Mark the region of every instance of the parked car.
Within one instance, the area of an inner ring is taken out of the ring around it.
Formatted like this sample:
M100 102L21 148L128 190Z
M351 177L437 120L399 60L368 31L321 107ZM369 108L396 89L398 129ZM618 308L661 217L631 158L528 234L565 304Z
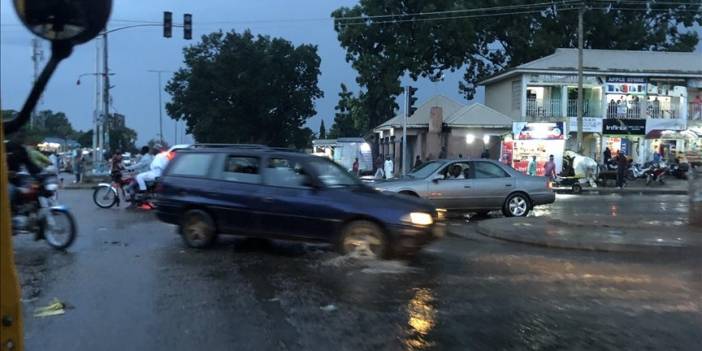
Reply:
M534 206L552 203L555 201L555 195L546 177L529 176L516 171L512 168L495 161L483 159L470 160L466 159L434 160L423 164L401 179L373 183L377 190L395 192L430 200L438 207L450 210L465 210L485 214L493 210L501 210L505 216L526 216Z
M236 234L244 236L333 243L341 253L375 257L385 257L396 254L414 254L426 244L443 235L444 228L439 219L441 213L430 203L420 199L393 194L384 194L364 184L337 164L326 158L272 148L246 145L242 146L193 147L179 151L168 166L160 180L157 199L157 217L165 222L178 225L185 244L191 247L200 248L208 246L221 234Z

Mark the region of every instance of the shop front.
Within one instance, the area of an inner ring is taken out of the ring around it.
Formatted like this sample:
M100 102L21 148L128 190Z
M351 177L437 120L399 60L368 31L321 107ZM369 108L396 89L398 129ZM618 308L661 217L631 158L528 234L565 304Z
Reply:
M583 150L582 155L597 160L601 160L602 151L601 146L602 118L588 117L583 117L583 140L582 144ZM577 117L570 117L568 120L568 127L567 129L568 135L565 148L569 150L577 151Z
M543 123L537 123L515 122L513 125L513 137L503 140L500 156L500 161L511 166L516 170L525 173L527 172L529 162L535 155L537 163L537 175L544 176L544 165L548 160L550 155L553 155L556 165L556 172L560 174L562 167L562 162L565 145L565 136L563 122Z
M642 119L646 118L659 119L687 119L687 98L688 94L685 80L667 79L650 79L642 77L631 77L607 76L605 85L606 117L611 118Z
M609 148L613 156L620 152L634 160L637 163L644 163L646 159L647 155L645 148L646 124L646 119L608 119L602 120L602 140L601 150L605 150L605 148Z
M526 76L526 107L525 116L532 121L545 120L577 115L577 75L545 74L531 74ZM583 81L583 111L585 116L593 117L601 116L602 96L602 88L596 76L584 76Z

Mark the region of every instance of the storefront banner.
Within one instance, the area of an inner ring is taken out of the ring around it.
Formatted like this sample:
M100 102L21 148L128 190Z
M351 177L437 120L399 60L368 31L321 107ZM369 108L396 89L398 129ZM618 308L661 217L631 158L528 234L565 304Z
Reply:
M527 82L530 84L551 84L555 83L562 84L578 84L578 79L577 75L567 75L545 74L532 74L527 76ZM596 77L592 76L583 76L583 84L588 85L600 85Z
M647 82L647 78L643 77L639 77L619 76L607 76L606 78L606 82L609 83L631 83L646 84Z
M687 129L687 121L684 119L662 119L664 118L656 119L647 119L646 124L645 133L647 134L654 130L666 130L681 131Z
M544 176L544 164L548 161L549 155L553 155L557 174L561 172L565 144L565 140L514 140L512 154L512 167L516 170L523 173L527 172L529 161L536 155L537 167L537 176Z
M601 133L603 127L602 118L583 117L583 132L596 133ZM570 117L569 122L568 133L577 133L577 117Z
M501 146L500 157L499 159L501 163L512 166L513 156L513 151L514 141L509 140L511 141L502 141Z
M639 95L643 95L647 94L647 84L636 84L614 83L606 83L605 90L607 94Z
M606 135L646 135L646 128L647 120L641 119L604 119L603 124L602 133Z
M563 122L542 123L513 122L513 129L514 139L523 140L564 140L564 129Z

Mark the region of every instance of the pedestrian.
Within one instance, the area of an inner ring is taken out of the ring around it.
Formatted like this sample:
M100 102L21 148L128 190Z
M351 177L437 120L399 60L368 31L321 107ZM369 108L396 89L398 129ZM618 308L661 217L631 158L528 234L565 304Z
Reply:
M383 167L383 157L380 155L378 155L374 163L374 169L376 172L377 174L377 170L382 169Z
M74 150L74 152L72 164L72 169L75 177L73 183L79 183L81 179L80 175L82 170L81 169L81 162L82 154L80 149L76 149L78 150Z
M387 156L385 161L384 164L384 174L386 179L390 179L393 178L394 164L391 157Z
M627 107L625 103L622 99L621 96L617 102L617 117L620 118L620 119L625 117L627 112Z
M604 156L603 163L605 166L608 164L612 157L612 154L610 149L608 148L610 147L606 147L604 152Z
M623 188L625 181L625 172L628 166L628 161L626 156L622 152L618 151L616 160L617 166L617 185L620 189Z
M488 149L484 149L484 150L481 155L481 158L484 159L489 159L490 157L490 155Z
M696 120L702 120L702 99L700 95L696 95L695 99L693 101L691 115L691 119Z
M415 169L420 167L422 164L422 162L419 155L417 155L415 159L414 167Z
M537 172L537 165L536 156L532 156L532 159L529 161L527 169L527 174L531 176L536 176Z
M464 158L463 157L463 156L460 152L458 155L459 160L460 159Z
M554 159L554 155L550 154L552 155L549 155L549 160L545 163L544 168L544 176L548 177L550 180L554 180L556 176L556 165Z
M659 153L658 152L654 152L653 157L653 161L656 165L657 164L661 161L661 157Z
M352 166L352 171L354 175L358 176L359 174L359 162L358 158L355 158L355 159Z

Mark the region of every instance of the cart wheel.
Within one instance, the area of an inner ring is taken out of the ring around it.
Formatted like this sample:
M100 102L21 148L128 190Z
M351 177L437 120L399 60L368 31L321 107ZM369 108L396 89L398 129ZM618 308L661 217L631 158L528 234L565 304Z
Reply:
M572 185L572 192L575 194L580 194L582 191L582 187L581 185L576 183Z

